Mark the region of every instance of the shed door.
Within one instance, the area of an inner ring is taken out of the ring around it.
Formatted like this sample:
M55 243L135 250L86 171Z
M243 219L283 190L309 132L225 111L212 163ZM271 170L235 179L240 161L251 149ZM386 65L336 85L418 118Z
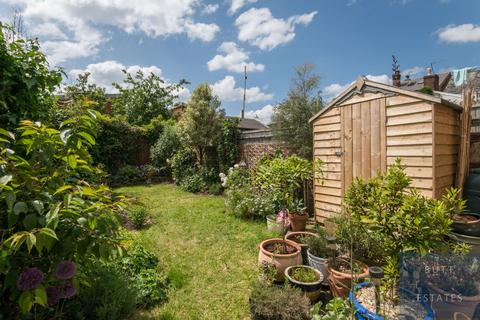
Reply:
M343 134L342 145L343 154L342 158L343 172L343 189L344 193L349 187L355 177L369 178L376 175L378 171L382 171L386 169L386 121L385 98L383 98L347 105L341 108L341 121Z

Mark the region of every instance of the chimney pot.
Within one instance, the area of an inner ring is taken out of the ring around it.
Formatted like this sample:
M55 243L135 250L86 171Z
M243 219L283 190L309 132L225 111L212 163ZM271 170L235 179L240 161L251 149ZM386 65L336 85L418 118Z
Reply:
M432 89L433 90L438 91L439 89L439 77L437 74L433 74L432 70L431 68L427 68L427 74L428 75L424 76L424 87L428 87Z
M392 82L393 86L398 87L402 86L401 85L401 75L400 71L396 70L392 75Z

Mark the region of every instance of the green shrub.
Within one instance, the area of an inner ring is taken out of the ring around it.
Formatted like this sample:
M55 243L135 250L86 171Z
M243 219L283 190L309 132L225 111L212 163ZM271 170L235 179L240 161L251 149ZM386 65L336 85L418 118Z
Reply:
M145 224L148 216L148 212L145 206L141 205L131 205L127 210L128 219L132 222L133 226L138 229L142 228Z
M216 183L209 185L208 189L208 193L214 195L218 195L222 194L222 191L223 189L221 184L217 182L218 183Z
M160 273L153 269L143 269L132 278L134 284L136 288L137 294L138 306L143 308L151 306L155 304L166 300L167 296L168 279L164 273Z
M143 176L143 174L142 170L138 167L137 167L130 165L125 165L118 170L116 174L112 177L112 181L119 184L123 184L127 185L130 184L135 183L142 180Z
M253 289L249 300L252 319L257 320L306 320L310 319L310 303L307 297L297 289L287 286L283 287L269 286L262 283L257 283Z
M150 149L150 156L152 164L159 169L161 174L171 174L171 168L168 162L182 146L174 125L167 125L157 141Z
M137 244L130 248L129 249L126 254L121 260L119 264L123 272L131 276L138 274L141 270L146 269L152 269L156 268L159 263L159 260L156 255L146 249L142 245Z
M202 191L206 189L206 184L203 179L201 174L197 172L195 172L186 177L180 182L180 186L183 190L188 192L197 193Z
M323 257L323 258L327 257L329 251L327 246L326 233L324 229L320 228L318 231L318 237L307 237L307 238L306 242L310 251L314 256L319 257Z
M64 308L67 319L90 319L109 320L126 319L135 310L138 302L138 289L133 280L112 263L106 264L98 262L93 262L91 266L85 272L90 285L82 287L76 299L67 302Z
M180 185L184 178L188 176L197 170L197 165L195 156L192 150L186 148L182 148L176 152L170 161L170 163L172 170L172 177L176 184Z
M352 319L354 314L354 310L350 303L347 299L344 300L340 298L335 298L330 300L323 310L321 310L321 302L312 307L312 320L348 320Z

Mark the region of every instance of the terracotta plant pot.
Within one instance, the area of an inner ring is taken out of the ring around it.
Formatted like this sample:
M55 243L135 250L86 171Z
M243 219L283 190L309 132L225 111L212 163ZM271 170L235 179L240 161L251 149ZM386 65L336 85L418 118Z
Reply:
M308 218L308 214L303 214L289 213L288 216L291 228L291 231L295 232L300 231L305 231Z
M318 300L321 292L323 277L322 273L315 269L309 266L298 265L296 266L291 266L285 269L285 276L291 285L302 290L312 303ZM309 269L315 272L316 276L316 280L312 282L302 282L297 280L292 277L293 271L298 268L304 268Z
M259 248L259 254L258 261L259 265L265 264L273 264L277 271L275 281L280 282L284 282L284 273L286 268L290 266L297 265L301 264L302 260L301 253L301 249L295 242L278 238L274 238L272 239L268 239L260 243ZM275 246L282 248L286 242L288 253L278 253L272 252L272 248Z
M469 236L480 237L480 215L475 213L463 213L461 214L457 214L452 217L453 222L452 227L455 233Z
M283 230L283 226L281 222L277 221L277 216L275 215L269 215L266 217L267 225L267 230L271 232L275 232L276 233L281 234Z
M302 231L298 231L300 232L291 232L286 235L286 239L292 241L296 243L300 246L302 253L303 264L308 264L307 249L308 251L308 244L300 242L300 238L305 237L318 237L318 235L314 233L310 232Z
M357 282L363 280L369 276L368 269L367 265L357 260L353 260L354 263L361 267L362 271L361 273L344 272L340 270L336 270L332 263L329 259L328 267L328 271L329 275L328 280L332 293L336 297L344 298L347 297L351 289L352 281L354 280ZM336 261L337 265L342 264L350 266L350 260L345 258L337 258Z

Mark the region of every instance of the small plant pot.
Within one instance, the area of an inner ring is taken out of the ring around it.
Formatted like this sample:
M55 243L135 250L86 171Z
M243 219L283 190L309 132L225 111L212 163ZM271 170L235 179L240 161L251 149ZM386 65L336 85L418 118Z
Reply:
M312 303L318 300L321 293L322 284L323 278L323 274L314 268L309 266L298 265L296 266L291 266L285 269L285 276L291 285L302 290ZM316 276L315 281L311 282L302 282L294 279L292 275L294 270L298 268L304 268L309 269L315 272Z
M340 270L336 270L332 263L329 259L327 271L329 275L328 280L333 296L343 298L347 297L352 287L352 280L357 282L362 281L369 276L368 269L367 265L357 260L353 260L354 263L361 267L362 271L361 273L357 273L347 272ZM351 262L347 259L343 258L337 258L336 261L341 264L349 266Z
M281 234L283 229L282 223L281 223L277 221L277 216L275 215L269 215L266 217L267 225L267 229L268 231L276 233Z
M321 272L323 276L323 280L322 284L324 285L328 285L328 259L315 256L315 255L311 254L310 249L308 249L307 252L307 257L309 266L310 266Z
M480 237L480 215L475 213L460 213L462 214L457 214L452 217L453 222L452 225L453 231L456 233L469 236Z
M306 225L308 218L308 214L303 214L289 213L288 216L291 228L291 231L295 232L300 231L305 231L306 229Z
M286 268L290 266L297 265L301 264L302 260L301 253L301 249L295 242L278 238L274 238L272 239L268 239L260 243L259 248L259 254L258 261L259 265L268 264L274 265L277 271L275 281L280 282L284 282L284 273ZM281 248L285 243L289 252L285 253L280 253L272 252L272 248L276 246Z
M356 291L362 288L366 287L373 286L373 282L365 282L357 285L350 291L349 295L349 299L354 307L355 313L357 319L372 320L384 320L385 318L375 313L370 311L357 300L356 295ZM426 310L426 315L423 320L435 320L434 312L429 304L422 301L417 303L420 305ZM401 294L410 297L414 300L416 295L412 292L406 289L400 288ZM412 315L411 319L418 319Z
M286 239L292 241L296 243L300 246L302 253L303 264L308 264L307 249L308 251L308 244L304 243L301 242L301 238L304 237L318 237L318 235L314 233L310 232L302 231L298 231L300 232L291 232L286 235Z

